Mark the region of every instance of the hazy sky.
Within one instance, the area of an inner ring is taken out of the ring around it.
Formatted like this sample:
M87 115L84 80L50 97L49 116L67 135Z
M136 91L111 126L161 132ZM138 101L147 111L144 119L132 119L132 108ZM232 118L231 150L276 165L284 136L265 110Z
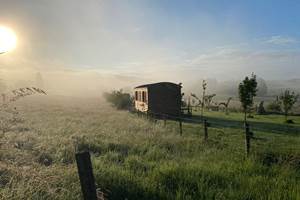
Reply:
M1 68L9 70L32 69L41 71L66 70L88 70L93 72L132 75L163 80L169 79L214 77L224 79L237 79L253 72L267 79L279 79L300 78L300 1L296 0L239 0L108 0L0 0L0 24L8 26L14 29L19 39L19 45L15 51L0 57Z

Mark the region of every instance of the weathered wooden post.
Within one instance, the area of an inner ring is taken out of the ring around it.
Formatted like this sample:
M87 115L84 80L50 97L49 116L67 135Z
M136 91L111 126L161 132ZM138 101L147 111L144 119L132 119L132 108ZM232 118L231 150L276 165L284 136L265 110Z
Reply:
M254 138L254 134L253 131L249 131L250 138Z
M182 135L182 120L183 119L179 118L179 123L180 135Z
M204 121L204 141L207 141L208 139L208 123L206 119Z
M76 159L79 177L80 179L81 187L83 195L83 199L86 200L97 200L97 196L95 182L93 173L91 160L89 152L82 152L80 153L76 153Z
M249 156L250 150L250 144L251 134L249 128L249 124L247 123L245 123L245 152L247 157Z
M166 116L164 114L163 119L164 123L164 127L166 127Z

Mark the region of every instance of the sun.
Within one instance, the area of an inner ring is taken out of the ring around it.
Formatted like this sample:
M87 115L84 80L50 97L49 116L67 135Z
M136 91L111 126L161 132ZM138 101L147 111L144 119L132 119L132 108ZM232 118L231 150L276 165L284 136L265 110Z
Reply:
M3 53L13 50L16 47L17 43L17 39L16 35L13 30L7 27L1 26L0 27L0 54Z

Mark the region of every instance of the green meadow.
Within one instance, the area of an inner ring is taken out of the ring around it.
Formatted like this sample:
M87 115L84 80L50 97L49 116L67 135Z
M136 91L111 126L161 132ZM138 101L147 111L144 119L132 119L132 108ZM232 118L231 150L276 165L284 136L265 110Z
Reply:
M291 117L295 123L290 125L283 123L284 117L280 115L256 115L248 121L255 136L251 141L251 147L249 159L245 157L245 135L242 121L243 117L242 113L231 113L227 115L221 112L203 112L211 125L208 130L208 141L204 142L203 127L201 123L183 122L183 134L179 135L178 122L168 120L165 127L163 121L156 122L126 111L119 111L112 108L106 103L98 99L55 97L29 97L20 101L14 105L18 108L20 120L6 132L1 134L0 141L0 199L37 199L82 199L81 192L75 159L75 151L89 150L92 154L92 163L97 186L107 199L226 199L253 200L258 199L281 200L300 200L300 117ZM196 112L192 119L197 121L200 114Z

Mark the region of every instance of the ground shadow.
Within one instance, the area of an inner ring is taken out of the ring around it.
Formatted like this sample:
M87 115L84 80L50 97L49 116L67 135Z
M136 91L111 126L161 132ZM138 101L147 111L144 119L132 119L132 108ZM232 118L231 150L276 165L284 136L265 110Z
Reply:
M164 120L181 121L185 123L200 124L202 124L204 119L208 122L210 127L217 128L226 128L239 129L244 130L244 124L243 120L238 120L222 118L208 116L204 116L203 119L200 115L186 116L188 115L174 116L168 116L166 117L162 115L155 115L151 116L141 113L139 114L155 121L158 120ZM272 133L277 134L295 136L300 136L300 126L296 126L291 124L282 124L269 122L265 122L249 121L250 126L250 130L255 131L259 131Z
M249 122L251 129L251 130L256 131L271 132L272 133L289 135L300 136L300 127L298 126L287 124L282 124L267 122L259 122L251 121ZM204 119L205 119L210 123L210 127L221 128L227 128L244 129L244 124L242 120L237 120L220 118L216 117L206 117L205 115ZM186 120L186 122L195 123L200 123L202 120L201 116L196 115L191 118L189 118L193 120Z

